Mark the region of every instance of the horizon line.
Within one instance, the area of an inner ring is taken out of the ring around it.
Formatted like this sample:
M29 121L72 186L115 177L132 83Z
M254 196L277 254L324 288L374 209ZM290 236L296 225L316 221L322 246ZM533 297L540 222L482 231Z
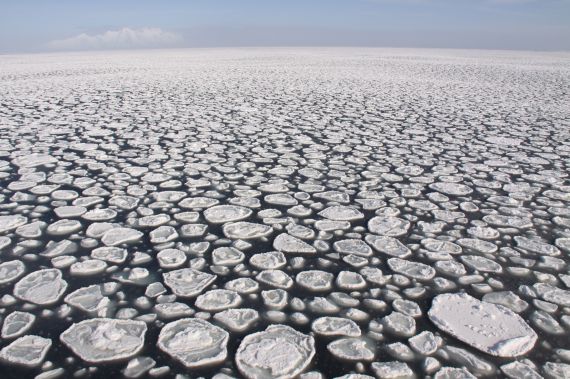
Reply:
M442 50L465 51L481 51L514 52L539 53L570 53L570 49L527 49L505 48L464 47L424 47L414 46L360 45L238 45L234 46L228 45L222 45L218 46L197 46L175 47L158 47L136 48L100 49L55 50L28 51L14 52L4 52L0 51L0 56L50 55L56 55L96 53L117 53L134 52L157 51L201 50L230 50L234 49L238 50L251 49L274 49L278 50L293 49L381 49L404 50Z

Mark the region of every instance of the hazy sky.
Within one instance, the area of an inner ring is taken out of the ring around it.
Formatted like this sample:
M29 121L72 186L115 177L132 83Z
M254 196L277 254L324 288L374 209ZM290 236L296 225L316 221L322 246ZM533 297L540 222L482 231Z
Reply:
M65 50L161 47L275 46L362 46L484 48L547 50L570 50L570 0L56 0L0 0L0 52L54 51Z

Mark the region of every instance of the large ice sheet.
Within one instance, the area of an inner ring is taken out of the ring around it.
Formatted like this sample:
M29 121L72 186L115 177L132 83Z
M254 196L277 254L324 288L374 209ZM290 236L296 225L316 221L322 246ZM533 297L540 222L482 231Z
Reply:
M436 296L428 313L430 320L440 329L450 334L460 340L488 354L501 357L514 357L522 355L530 351L534 346L538 337L534 330L517 314L503 306L480 301L464 292L457 294L444 294Z

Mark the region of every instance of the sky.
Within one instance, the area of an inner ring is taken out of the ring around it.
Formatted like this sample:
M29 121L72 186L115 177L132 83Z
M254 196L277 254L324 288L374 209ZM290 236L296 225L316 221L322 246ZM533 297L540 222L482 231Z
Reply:
M360 46L383 47L464 48L531 50L570 50L570 0L56 0L0 0L0 53L89 50L196 47L295 46Z

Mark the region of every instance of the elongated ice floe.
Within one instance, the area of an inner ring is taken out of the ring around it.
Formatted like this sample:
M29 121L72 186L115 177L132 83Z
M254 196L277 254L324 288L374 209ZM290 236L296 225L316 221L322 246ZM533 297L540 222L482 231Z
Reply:
M352 254L357 256L368 257L373 254L372 248L365 242L359 239L346 239L344 240L336 241L333 245L334 250L340 253L345 254Z
M0 233L2 233L10 231L15 229L25 224L26 224L27 220L29 220L25 217L20 215L11 215L7 216L0 216Z
M362 334L359 326L352 320L344 318L336 317L331 317L327 316L315 319L312 324L311 327L314 332L321 335L328 336L335 336L358 337Z
M228 223L224 224L223 228L223 232L226 237L230 238L246 240L247 239L254 239L267 236L272 233L273 230L270 226L262 224L240 221L233 223Z
M418 262L397 258L389 258L388 261L388 265L392 270L396 272L410 277L415 279L422 280L428 280L433 278L436 273L435 269L425 264Z
M119 227L121 228L113 228L104 233L101 240L105 245L110 246L115 246L126 243L134 242L140 240L144 234L139 231L129 228Z
M368 227L371 232L377 234L381 236L393 237L397 237L406 234L410 226L410 222L406 220L397 217L387 216L378 216L373 218L368 221Z
M364 218L364 215L357 209L351 207L345 206L334 206L327 208L319 213L320 216L333 221L351 221L358 220Z
M429 188L447 195L460 196L464 196L469 194L474 191L468 186L460 183L442 182L437 182L439 183L434 183L429 186Z
M27 168L31 168L51 164L58 162L56 158L47 154L28 154L16 158L11 162L17 166Z
M429 318L438 328L471 346L488 354L501 357L515 357L525 354L533 348L538 337L534 330L518 315L507 308L502 306L480 301L463 292L456 294L444 294L436 296L428 313Z
M204 212L204 216L207 221L211 223L218 224L229 222L234 222L242 220L248 218L252 214L252 210L245 207L232 205L220 205L207 208Z

